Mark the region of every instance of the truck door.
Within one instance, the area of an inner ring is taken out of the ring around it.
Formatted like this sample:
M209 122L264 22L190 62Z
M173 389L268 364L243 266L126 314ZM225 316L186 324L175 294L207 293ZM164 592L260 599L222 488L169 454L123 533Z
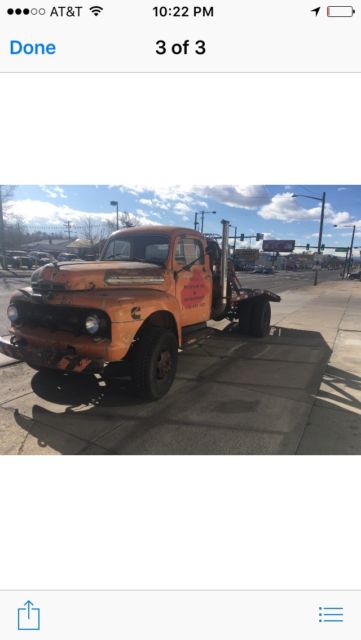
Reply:
M212 279L211 273L208 267L208 257L205 256L203 245L198 239L191 237L183 236L178 239L175 246L173 264L175 275L176 296L181 310L181 321L183 326L195 324L209 320L211 308L211 301Z

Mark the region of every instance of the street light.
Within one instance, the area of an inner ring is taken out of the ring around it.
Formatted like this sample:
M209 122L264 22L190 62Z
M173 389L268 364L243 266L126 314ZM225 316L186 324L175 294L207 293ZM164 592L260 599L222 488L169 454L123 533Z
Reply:
M204 225L204 216L207 214L216 214L216 211L202 211L198 212L195 212L194 227L196 231L199 225L198 220L198 215L202 216L201 217L201 233L203 233Z
M119 228L119 208L118 201L114 201L114 200L110 202L110 205L116 207L116 225L117 231Z
M318 254L322 253L321 252L322 238L325 207L326 197L326 192L323 192L322 197L319 197L301 194L292 194L292 197L302 197L311 199L319 201L322 203L321 207L320 226L319 230L318 247ZM316 286L318 281L318 269L315 269L314 286Z
M347 255L346 253L345 265L345 269L346 267L346 262L347 264L347 271L346 275L348 276L350 272L352 259L352 255L354 240L356 225L339 225L335 224L337 225L333 225L334 227L345 228L351 228L353 229L351 242L348 259L347 260ZM343 277L345 276L345 270L344 268Z

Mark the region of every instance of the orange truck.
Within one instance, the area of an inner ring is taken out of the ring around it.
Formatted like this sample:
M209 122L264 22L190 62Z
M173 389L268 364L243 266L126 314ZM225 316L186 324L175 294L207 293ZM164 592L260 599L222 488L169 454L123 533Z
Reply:
M106 374L113 363L126 362L137 394L149 401L158 400L169 391L176 373L178 353L191 334L195 336L198 329L205 329L207 321L227 319L238 322L241 333L261 337L268 335L270 324L270 301L279 302L280 296L266 290L242 288L229 257L229 221L222 221L223 230L221 246L197 231L186 228L162 226L128 228L115 232L108 238L99 260L92 262L54 262L41 267L33 273L30 287L21 289L12 296L8 310L8 317L11 323L11 337L0 338L0 352L10 357L23 361L37 370L52 369L68 372Z

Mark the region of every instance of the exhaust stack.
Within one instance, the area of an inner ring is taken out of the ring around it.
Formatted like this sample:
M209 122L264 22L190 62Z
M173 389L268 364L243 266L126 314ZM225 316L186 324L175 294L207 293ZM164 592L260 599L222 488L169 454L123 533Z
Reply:
M227 305L227 284L228 264L229 242L229 229L230 223L226 219L221 221L223 227L222 236L222 244L221 267L221 301L223 305Z

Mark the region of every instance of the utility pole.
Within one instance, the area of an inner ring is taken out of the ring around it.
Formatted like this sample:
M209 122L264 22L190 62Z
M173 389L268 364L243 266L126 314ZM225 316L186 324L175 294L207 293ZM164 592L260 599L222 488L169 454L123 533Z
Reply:
M322 198L320 224L319 232L318 245L318 254L322 253L321 252L322 238L323 231L324 215L325 209L326 193L324 192L323 191ZM318 269L316 269L315 272L314 286L316 286L318 282Z
M67 220L64 224L67 229L68 236L69 242L71 238L70 232L70 229L72 224L71 221Z
M326 192L323 191L322 198L303 194L292 194L292 198L299 197L307 198L315 200L321 201L321 210L320 223L318 243L318 254L322 253L321 252L322 241L323 227L325 208L326 196ZM316 286L318 282L318 270L319 269L315 268L314 286ZM317 268L319 266L315 264Z
M352 255L354 240L356 225L353 225L353 230L351 242L349 257L348 264L347 272L347 276L348 276L351 270L352 259Z
M203 235L204 225L204 216L207 214L211 214L215 215L216 213L216 211L202 211L198 212L195 212L194 225L194 229L197 230L199 226L198 219L198 215L202 216L201 217L201 227L200 231Z
M346 268L348 264L349 248L347 248L346 255L344 263L343 271L342 275L342 279L346 278L345 277L346 272Z
M237 225L235 228L234 242L233 251L233 257L235 254L236 247L237 233Z
M3 269L7 269L7 263L5 249L5 229L3 216L2 195L2 188L0 184L0 253L2 257L2 263Z

